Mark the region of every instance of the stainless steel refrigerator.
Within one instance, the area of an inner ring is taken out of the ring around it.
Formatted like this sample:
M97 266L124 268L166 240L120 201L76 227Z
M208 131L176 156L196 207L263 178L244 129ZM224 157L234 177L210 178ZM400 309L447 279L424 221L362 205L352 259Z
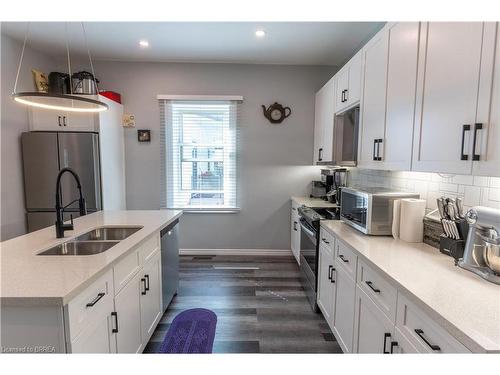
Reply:
M30 232L53 225L56 219L55 209L56 181L57 175L60 169L67 167L74 169L80 178L84 197L86 201L88 213L98 211L102 208L99 150L99 139L97 133L85 132L26 132L21 135L24 181L25 199L28 229ZM61 180L61 190L62 202L64 206L78 198L78 192L75 181L69 174L64 174ZM69 220L71 215L75 218L79 216L77 201L66 208L64 218Z

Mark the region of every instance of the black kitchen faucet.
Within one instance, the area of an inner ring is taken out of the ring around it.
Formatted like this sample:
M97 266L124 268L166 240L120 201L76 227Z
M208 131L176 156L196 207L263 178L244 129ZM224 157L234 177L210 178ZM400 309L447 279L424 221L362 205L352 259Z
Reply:
M66 208L78 200L79 204L80 217L87 214L86 204L82 194L82 190L80 181L79 177L75 171L70 168L64 168L59 171L57 178L56 187L56 225L55 223L56 230L56 234L57 238L64 238L64 230L73 230L73 218L71 214L71 224L64 224L64 220L63 215ZM79 192L79 199L74 200L65 206L62 207L60 192L60 182L62 175L66 172L72 174L76 181Z

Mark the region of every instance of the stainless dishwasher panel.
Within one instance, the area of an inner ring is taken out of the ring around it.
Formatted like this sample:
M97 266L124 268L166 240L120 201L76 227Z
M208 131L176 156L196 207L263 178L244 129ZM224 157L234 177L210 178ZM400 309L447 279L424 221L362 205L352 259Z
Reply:
M177 294L179 283L179 242L178 238L179 234L179 220L175 220L175 221L162 230L160 234L161 238L161 252L162 274L162 301L163 311L165 311L175 295Z

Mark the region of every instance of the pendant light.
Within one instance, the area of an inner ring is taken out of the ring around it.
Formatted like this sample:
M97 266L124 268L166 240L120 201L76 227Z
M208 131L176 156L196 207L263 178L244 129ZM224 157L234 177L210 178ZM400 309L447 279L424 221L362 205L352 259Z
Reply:
M26 31L14 85L13 92L11 96L17 102L25 105L52 110L75 112L81 112L94 113L108 110L108 105L101 101L81 96L73 95L73 90L70 53L68 37L67 24L66 25L66 49L68 68L70 94L48 93L43 92L27 91L17 92L17 84L23 60L29 32L29 23ZM98 90L91 56L89 48L84 23L81 23L91 69L94 81L94 86L96 90L96 94L98 94Z

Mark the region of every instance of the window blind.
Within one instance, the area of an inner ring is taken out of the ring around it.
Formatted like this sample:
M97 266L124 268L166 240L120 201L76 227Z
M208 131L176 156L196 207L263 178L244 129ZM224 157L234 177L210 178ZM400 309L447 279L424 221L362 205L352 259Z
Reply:
M188 211L238 211L238 156L240 109L240 100L191 100L159 99L161 127L160 133L162 169L161 178L162 208L181 209Z

